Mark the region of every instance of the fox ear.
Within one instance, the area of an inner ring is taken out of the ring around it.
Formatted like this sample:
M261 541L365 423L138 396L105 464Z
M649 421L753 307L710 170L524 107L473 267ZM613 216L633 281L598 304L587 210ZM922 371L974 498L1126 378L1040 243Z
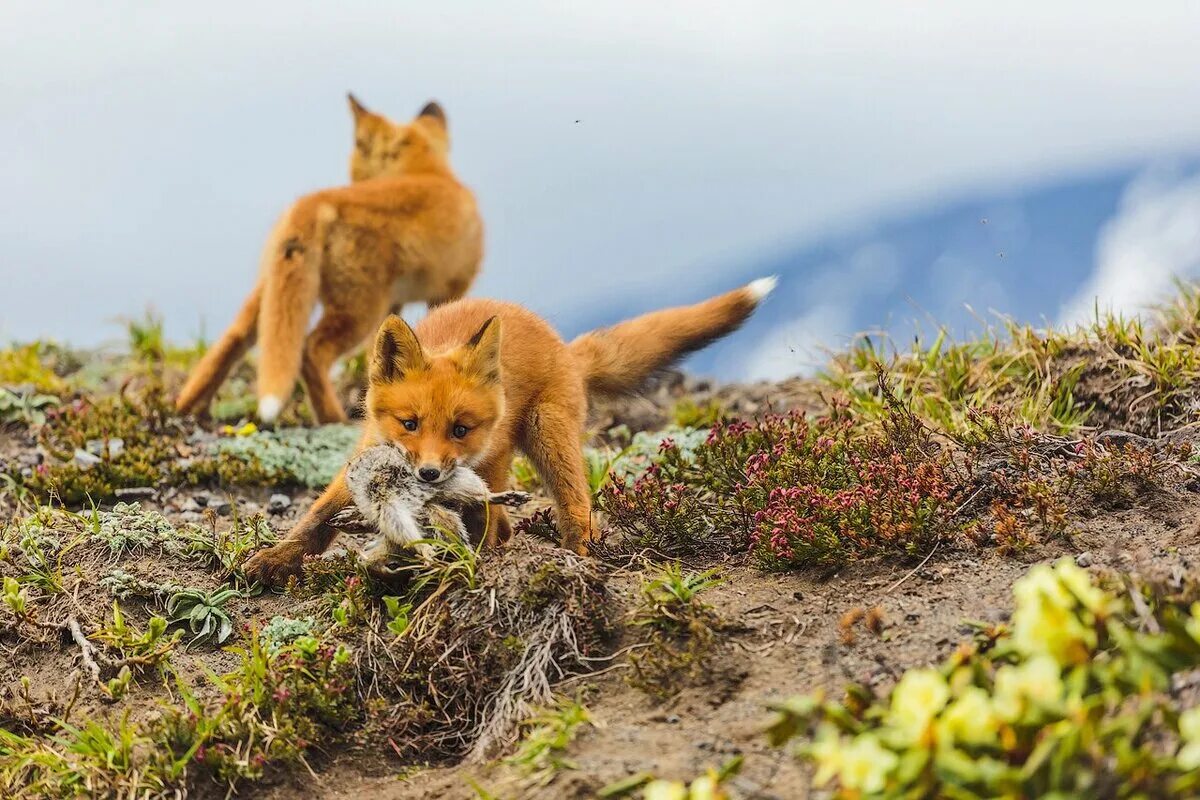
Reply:
M371 114L369 110L359 102L357 98L351 93L347 93L347 98L350 109L356 121Z
M487 383L500 383L501 325L499 317L493 316L474 334L464 347L462 366L463 371L478 377Z
M440 105L435 101L430 100L419 112L418 117L430 118L440 123L443 127L447 127L447 119L444 111Z
M373 384L389 383L401 380L408 372L424 369L427 364L422 348L413 331L403 319L395 315L391 315L385 320L377 335L369 371L369 381Z

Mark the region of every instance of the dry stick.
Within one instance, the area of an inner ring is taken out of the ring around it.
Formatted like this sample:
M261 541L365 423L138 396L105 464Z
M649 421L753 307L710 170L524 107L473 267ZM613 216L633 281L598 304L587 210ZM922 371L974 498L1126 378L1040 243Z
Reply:
M883 593L885 595L889 594L914 575L926 564L937 550L941 540L939 539L930 551L920 563L909 572L886 589Z
M68 628L72 638L80 649L83 666L87 669L97 683L100 683L100 668L94 659L95 649L91 642L85 636L77 619L72 614L59 626Z

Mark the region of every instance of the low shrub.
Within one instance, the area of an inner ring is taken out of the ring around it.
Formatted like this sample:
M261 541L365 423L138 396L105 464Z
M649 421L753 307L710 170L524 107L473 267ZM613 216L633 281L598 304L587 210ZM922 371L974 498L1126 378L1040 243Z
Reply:
M781 705L770 735L776 744L801 739L800 755L815 765L817 785L834 785L840 798L954 797L1188 797L1200 792L1200 705L1181 708L1178 679L1200 666L1200 602L1190 607L1146 586L1114 593L1101 589L1068 558L1054 564L1036 566L1013 587L1016 606L1010 626L988 628L938 668L908 670L888 696L877 697L865 686L852 685L841 702L828 701L819 694L794 698ZM1137 605L1128 599L1130 591L1139 596Z

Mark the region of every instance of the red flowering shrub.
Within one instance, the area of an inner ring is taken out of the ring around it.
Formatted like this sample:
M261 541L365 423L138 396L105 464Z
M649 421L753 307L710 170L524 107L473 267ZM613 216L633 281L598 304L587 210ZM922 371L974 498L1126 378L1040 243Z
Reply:
M680 555L722 546L750 547L768 567L795 567L843 562L850 556L899 551L908 554L926 550L951 527L949 516L955 483L948 474L953 465L913 419L900 412L878 432L865 434L840 415L810 419L801 414L771 415L755 422L735 421L719 423L691 460L684 459L667 441L660 460L632 483L611 482L600 501L613 526L624 533L632 545L653 549L667 555Z

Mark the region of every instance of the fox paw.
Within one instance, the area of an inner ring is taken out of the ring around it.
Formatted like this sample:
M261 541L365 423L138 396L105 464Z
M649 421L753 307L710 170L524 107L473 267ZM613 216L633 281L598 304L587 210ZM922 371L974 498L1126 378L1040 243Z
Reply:
M300 576L303 560L303 552L284 544L280 544L257 552L243 567L243 573L251 583L257 582L267 585L276 585L284 583L292 576Z

